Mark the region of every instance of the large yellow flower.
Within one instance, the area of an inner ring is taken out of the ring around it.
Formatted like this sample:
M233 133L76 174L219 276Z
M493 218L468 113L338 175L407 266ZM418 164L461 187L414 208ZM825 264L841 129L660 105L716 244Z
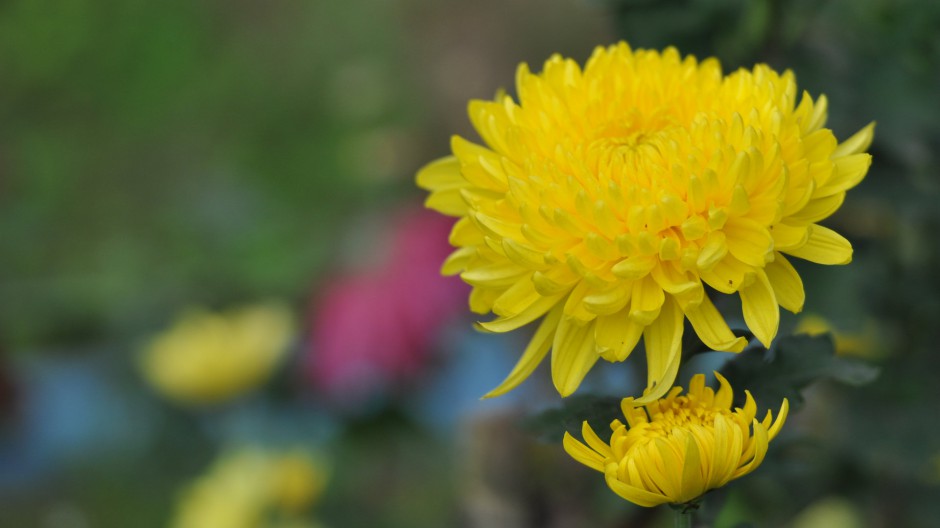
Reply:
M735 336L710 300L703 283L724 294L740 293L746 325L767 346L777 333L780 306L797 313L805 302L802 281L784 254L823 264L846 264L852 259L851 243L833 231L816 223L838 210L847 191L862 180L870 164L871 124L841 144L825 127L827 99L798 96L793 73L779 74L764 64L724 76L716 59L682 58L675 49L633 51L624 43L595 50L583 70L573 60L552 56L538 75L521 64L516 80L519 103L502 94L493 102L471 101L469 115L485 146L454 136L451 155L427 165L417 175L418 184L431 191L427 206L458 218L450 239L457 249L442 267L445 274L458 274L473 287L469 305L475 313L495 313L497 319L479 325L493 333L513 330L545 316L513 372L490 396L501 394L520 384L552 348L552 378L562 396L573 393L598 358L622 362L643 337L648 361L648 391L639 403L657 399L671 387L679 366L684 319L688 318L701 340L714 350L741 351L746 339Z
M581 430L587 446L566 433L563 442L565 450L579 462L603 473L610 488L623 498L641 506L650 507L665 503L683 504L754 470L764 459L769 443L777 434L785 422L788 411L788 402L785 398L775 421L769 410L762 422L756 419L757 405L748 391L744 408L731 409L733 395L731 386L721 375L715 373L721 385L717 393L705 385L704 375L698 374L692 378L687 395L681 396L682 387L673 387L667 397L637 408L633 398L624 398L622 408L629 427L615 419L611 426L613 433L608 443L603 442L585 421Z

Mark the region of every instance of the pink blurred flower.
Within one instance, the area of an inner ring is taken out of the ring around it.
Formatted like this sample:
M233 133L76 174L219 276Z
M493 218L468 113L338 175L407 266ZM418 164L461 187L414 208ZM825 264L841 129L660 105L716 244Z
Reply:
M318 294L312 313L312 334L308 342L306 374L318 392L329 399L347 404L361 401L377 393L384 392L412 379L423 371L440 331L450 319L465 311L467 288L458 277L442 277L439 268L452 249L446 240L454 221L436 213L417 208L404 211L379 233L380 241L388 246L384 256L368 255L375 259L366 269L329 278L327 284Z

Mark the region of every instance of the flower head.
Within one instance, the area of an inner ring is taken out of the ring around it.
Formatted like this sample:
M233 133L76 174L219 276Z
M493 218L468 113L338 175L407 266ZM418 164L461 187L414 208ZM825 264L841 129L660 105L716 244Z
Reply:
M818 223L841 207L846 191L860 182L869 168L873 124L841 143L825 128L827 100L798 94L793 73L779 74L764 64L724 76L717 60L683 57L672 47L664 51L634 50L624 43L596 49L583 69L570 59L552 56L537 75L521 64L516 79L518 102L505 94L490 102L471 101L468 112L484 146L454 136L451 156L431 163L418 173L417 184L431 191L426 206L459 218L449 240L458 248L444 264L443 273L459 275L473 287L469 306L475 313L495 313L496 319L479 325L492 332L506 332L543 318L516 368L491 395L502 394L520 384L552 348L552 378L562 396L573 393L598 358L622 362L643 338L648 359L648 392L638 402L653 401L671 388L679 366L684 319L688 319L701 340L714 350L740 351L747 343L733 334L705 291L704 284L723 294L740 294L745 322L759 341L768 346L777 333L780 306L797 313L805 302L802 282L785 254L823 264L849 263L853 249L845 238Z
M565 450L579 462L605 474L607 483L613 491L625 499L639 505L648 507L666 503L682 504L694 500L706 492L753 471L763 460L769 445L785 422L789 407L785 398L775 421L769 410L762 422L756 419L757 405L748 391L744 408L731 409L733 395L731 386L721 375L715 373L721 385L717 393L705 385L704 375L698 374L691 379L689 392L681 397L682 387L674 387L665 398L635 408L633 397L622 400L622 408L628 426L615 419L611 424L612 435L608 443L603 442L585 421L581 430L587 446L566 433L563 442Z
M173 327L153 339L145 348L141 363L142 371L150 383L165 396L185 404L213 404L236 397L258 386L268 379L282 358L286 355L294 326L293 316L287 307L275 302L247 307L224 314L193 310L182 314Z
M326 483L327 474L322 464L307 452L299 449L282 452L251 446L225 451L207 473L191 484L181 498L172 526L176 528L256 528L269 525L264 521L273 512L287 521L277 526L314 526L304 522L302 512L310 507L320 496Z

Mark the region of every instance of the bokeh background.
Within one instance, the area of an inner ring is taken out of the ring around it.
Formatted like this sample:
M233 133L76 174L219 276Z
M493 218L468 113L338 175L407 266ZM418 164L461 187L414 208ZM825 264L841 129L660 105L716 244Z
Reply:
M517 63L539 64L555 51L583 62L595 46L626 38L634 47L677 46L683 53L719 57L726 71L760 62L794 70L801 88L830 97L830 126L840 139L877 120L872 170L829 224L854 242L856 260L846 268L802 267L811 318L785 317L784 329L835 331L838 350L880 368L878 380L859 388L823 381L805 389L806 401L757 473L717 494L704 515L718 526L934 527L940 516L940 385L937 381L940 298L940 4L926 0L661 0L365 0L304 2L89 0L8 0L0 4L0 526L56 528L137 527L498 527L667 526L668 510L642 510L617 499L594 474L566 458L555 434L532 419L561 403L541 369L519 391L494 401L477 400L508 373L526 336L491 337L472 331L462 284L435 273L447 253L448 221L424 210L412 176L422 164L447 153L451 134L475 137L465 114L466 101L511 89ZM586 391L624 395L636 389L633 367L606 365L591 374Z

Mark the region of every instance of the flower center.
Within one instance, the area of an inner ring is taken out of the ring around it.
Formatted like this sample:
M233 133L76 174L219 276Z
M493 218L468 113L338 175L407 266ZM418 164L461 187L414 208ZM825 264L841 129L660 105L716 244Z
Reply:
M616 150L625 149L632 149L649 144L651 139L660 134L663 130L677 125L675 118L666 111L660 109L650 113L644 113L634 109L626 115L614 120L606 122L595 128L590 148L596 148Z
M731 413L725 409L717 409L691 399L687 396L681 396L674 399L661 401L659 409L649 409L650 421L637 427L630 428L626 435L634 437L632 443L634 448L647 444L657 438L670 438L676 430L689 430L691 425L697 425L711 429L714 425L715 418L719 413L731 418Z

